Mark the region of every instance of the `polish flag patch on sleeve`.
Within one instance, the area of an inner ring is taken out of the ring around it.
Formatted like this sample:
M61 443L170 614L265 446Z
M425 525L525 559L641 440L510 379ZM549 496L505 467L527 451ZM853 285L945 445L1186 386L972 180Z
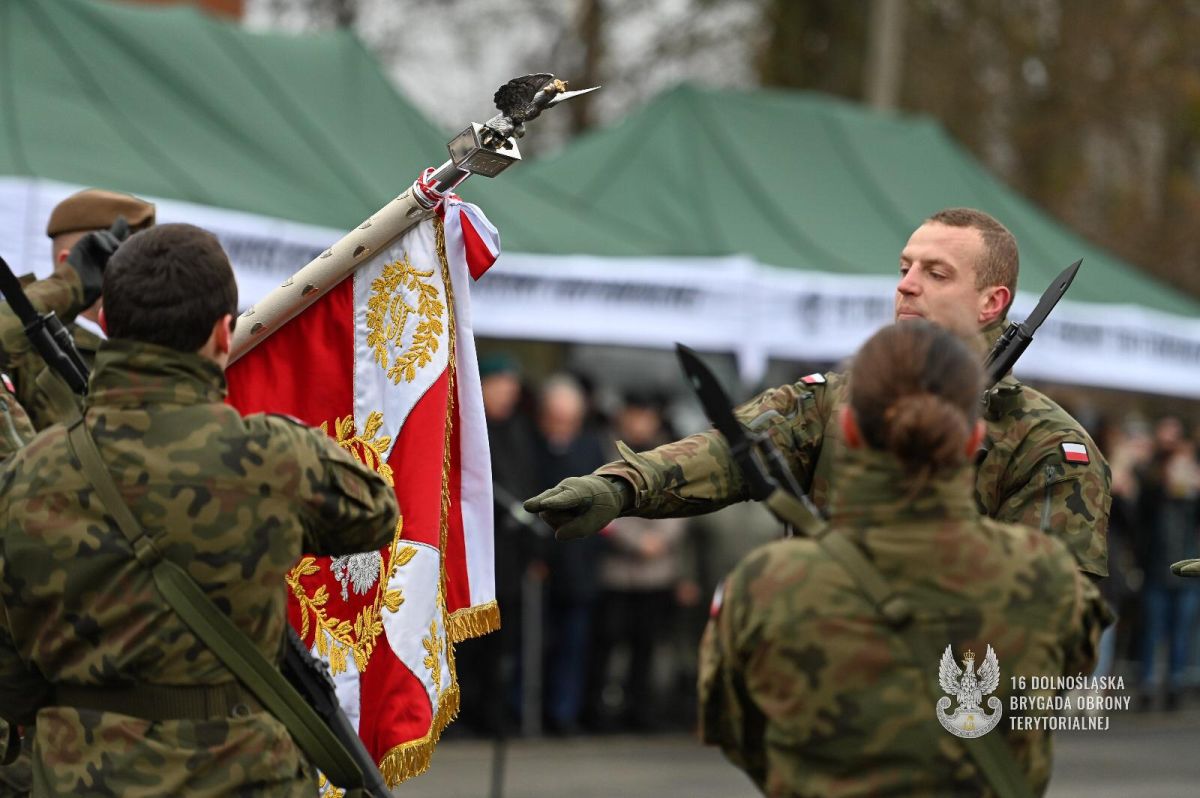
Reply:
M1061 445L1064 455L1065 460L1070 463L1088 464L1090 461L1086 445L1079 443L1062 443Z
M823 374L817 373L813 373L801 378L801 382L809 385L820 384L825 384L826 380Z
M716 618L719 614L723 601L725 586L724 580L717 587L713 596L709 612L710 618Z

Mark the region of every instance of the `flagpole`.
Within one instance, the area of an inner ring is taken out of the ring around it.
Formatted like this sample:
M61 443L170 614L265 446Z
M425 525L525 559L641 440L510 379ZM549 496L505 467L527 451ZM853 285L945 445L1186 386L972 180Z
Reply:
M487 122L471 124L447 144L451 158L435 169L429 169L408 188L239 316L231 345L230 364L299 314L414 225L433 215L440 200L473 174L493 177L521 158L515 139L525 134L524 123L538 116L544 109L598 87L566 92L566 84L547 72L515 78L497 90L494 98L500 113Z

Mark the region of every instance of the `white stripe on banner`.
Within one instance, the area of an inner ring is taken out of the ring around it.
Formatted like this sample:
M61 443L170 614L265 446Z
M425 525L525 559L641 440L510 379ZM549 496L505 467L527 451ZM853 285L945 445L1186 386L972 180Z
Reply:
M349 666L336 674L331 674L338 700L350 723L356 731L360 731L361 713L361 675L351 658ZM328 666L328 658L321 656L314 641L310 653L316 658ZM327 641L332 639L330 633L322 628L318 628L317 634L325 635Z
M466 261L460 210L467 206L454 203L447 207L445 226L446 244L456 305L458 378L457 393L459 411L461 467L461 510L471 607L475 607L495 600L495 589L492 478L487 433L472 325L472 292L478 284L472 281ZM498 250L498 243L487 239L496 236L495 228L484 224L473 214L474 226L494 252ZM489 279L486 273L481 281Z
M383 424L376 436L389 436L392 440L382 458L388 459L409 414L417 403L446 370L449 362L449 331L446 290L435 245L433 222L423 222L409 230L393 245L379 253L354 273L355 332L354 414L357 429L362 430L371 412L381 412ZM377 359L376 344L369 342L372 332L368 326L369 303L373 298L380 303L373 330L381 337L381 359ZM428 357L427 363L413 361L411 373L402 369L403 358ZM418 335L430 336L418 342Z
M434 712L440 704L440 697L451 685L451 675L447 660L446 631L441 625L441 619L445 617L439 610L438 601L441 562L437 548L407 539L403 544L417 549L413 559L395 571L387 586L387 590L401 590L403 600L396 613L384 608L382 616L385 633L389 646L395 655L423 684ZM442 643L438 656L438 681L432 679L432 670L424 664L428 653L424 642L430 634L429 621L436 618L439 622L438 635Z

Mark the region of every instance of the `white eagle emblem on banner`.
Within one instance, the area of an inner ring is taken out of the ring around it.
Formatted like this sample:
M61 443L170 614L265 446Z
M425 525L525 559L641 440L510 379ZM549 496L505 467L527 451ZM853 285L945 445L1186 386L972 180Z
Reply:
M972 651L966 651L963 661L965 668L959 668L953 657L951 646L947 645L939 664L939 683L943 692L957 699L958 705L952 714L946 713L952 702L950 697L944 696L937 701L936 712L939 722L951 733L964 738L973 738L981 736L997 726L1002 714L1002 702L995 696L988 698L987 705L993 714L985 713L980 704L983 698L996 690L999 685L1000 673L997 657L989 644L983 662L977 673L974 668L975 657Z

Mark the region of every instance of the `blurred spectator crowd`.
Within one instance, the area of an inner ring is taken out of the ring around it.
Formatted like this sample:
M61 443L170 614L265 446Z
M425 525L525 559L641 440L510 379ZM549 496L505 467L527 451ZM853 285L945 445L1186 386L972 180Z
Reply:
M557 544L549 528L521 508L522 501L570 476L582 475L617 457L616 440L639 452L693 431L672 429L664 396L631 392L599 409L591 382L564 372L530 386L514 358L501 354L482 358L480 365L495 488L496 578L502 630L455 647L462 703L457 731L486 735L541 734L562 735L690 730L695 722L696 651L716 585L748 551L783 534L781 526L759 504L742 503L713 514L686 519L617 518L600 536ZM1098 673L1120 676L1141 709L1174 709L1200 688L1200 581L1173 577L1168 566L1177 560L1200 556L1200 467L1196 441L1179 418L1167 417L1151 422L1135 418L1100 424L1095 436L1112 469L1113 502L1109 533L1110 576L1100 586L1120 618L1104 635Z

